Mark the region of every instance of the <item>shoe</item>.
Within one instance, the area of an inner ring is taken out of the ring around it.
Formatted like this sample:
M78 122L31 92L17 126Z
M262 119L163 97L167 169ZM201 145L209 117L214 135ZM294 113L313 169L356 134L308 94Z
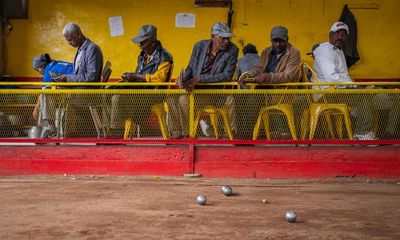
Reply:
M51 124L46 124L46 125L42 127L41 135L40 138L55 138L57 134L56 135L56 131L53 125Z
M355 134L353 135L353 139L358 140L378 140L378 139L373 132L369 132L365 134Z
M199 123L203 134L208 137L212 136L211 135L210 130L210 126L207 120L203 120L202 118Z

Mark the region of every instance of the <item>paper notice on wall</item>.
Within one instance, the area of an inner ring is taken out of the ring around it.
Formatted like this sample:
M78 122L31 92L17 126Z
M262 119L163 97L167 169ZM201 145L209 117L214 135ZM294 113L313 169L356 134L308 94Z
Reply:
M175 25L176 27L193 28L195 27L195 14L189 13L177 13L176 16L176 20Z
M124 34L124 30L122 21L122 17L120 16L113 16L115 17L111 17L107 20L109 21L109 25L111 37L121 36Z

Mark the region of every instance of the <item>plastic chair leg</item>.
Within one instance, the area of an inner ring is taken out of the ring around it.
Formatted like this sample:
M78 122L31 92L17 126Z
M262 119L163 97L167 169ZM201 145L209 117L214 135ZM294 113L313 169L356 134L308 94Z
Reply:
M353 140L353 134L352 130L351 125L350 115L348 110L344 111L343 112L344 118L347 132L350 140Z
M155 104L157 105L153 105L152 110L156 115L158 120L160 129L163 139L168 139L168 132L166 124L166 118L165 116L166 114L164 110L164 105L162 104Z
M288 114L286 115L288 122L288 124L291 134L293 140L297 140L297 134L295 124L294 118L292 114Z
M233 140L233 135L230 122L228 116L228 112L225 108L222 110L220 110L220 113L222 117L224 124L225 129L228 135L228 138L231 140Z
M263 111L265 110L261 109L259 114L255 125L253 131L253 140L257 140L260 127L262 119Z
M203 111L199 111L196 116L193 127L194 127L194 129L190 129L189 132L193 132L193 136L191 137L195 138L197 134L197 131L200 119L202 112Z
M133 119L126 119L124 125L124 137L125 141L127 139L131 139L133 134L134 128L134 124L132 120Z
M301 120L300 133L301 140L305 140L307 134L309 130L309 117L310 119L309 113L309 109L308 109L303 112Z
M262 121L264 125L264 130L268 140L271 140L271 134L270 129L269 118L268 111L265 111L263 115L262 113Z
M340 140L343 139L343 115L335 115L336 126L336 130L338 135L338 137Z
M312 140L314 136L316 129L320 113L320 106L311 106L310 109L310 127L309 140Z
M214 130L215 138L218 139L219 139L219 135L218 120L217 115L216 113L212 113L208 115L210 115L211 124Z
M330 137L330 138L334 139L335 138L334 129L333 131L333 126L330 113L328 111L324 111L323 114L325 120L327 124Z

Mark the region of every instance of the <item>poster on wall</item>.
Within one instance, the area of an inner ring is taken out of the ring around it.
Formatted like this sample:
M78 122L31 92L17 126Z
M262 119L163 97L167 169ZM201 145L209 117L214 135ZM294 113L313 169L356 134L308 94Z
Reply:
M115 17L111 17L107 20L109 21L109 25L111 37L122 36L124 33L123 23L122 20L122 16L113 16Z
M177 27L186 28L194 28L195 26L195 14L191 13L177 13L176 16L175 26Z

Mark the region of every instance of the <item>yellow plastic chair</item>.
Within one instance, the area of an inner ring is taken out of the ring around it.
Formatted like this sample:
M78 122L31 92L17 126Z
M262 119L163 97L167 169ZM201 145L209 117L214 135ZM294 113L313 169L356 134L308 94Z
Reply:
M310 95L307 97L308 101L310 105L308 110L303 111L301 130L301 139L305 139L308 130L309 132L309 140L312 140L314 137L318 122L321 115L323 116L327 125L329 133L333 139L335 137L333 128L332 117L335 119L335 125L338 137L341 139L343 138L343 121L344 123L350 140L354 139L352 138L353 134L351 126L350 109L348 105L344 103L328 103L324 95L321 98L322 102L315 102ZM303 63L302 72L303 70L303 80L307 82L310 80L308 74L312 74L313 77L318 81L316 74L314 71L307 63ZM309 130L307 122L308 124L307 118L309 118Z
M296 131L292 105L288 104L277 104L279 105L268 106L264 107L261 109L254 128L253 133L253 140L257 140L260 127L262 122L264 125L265 133L267 137L268 140L271 140L271 134L270 130L269 117L271 112L269 111L279 111L285 115L287 120L290 132L293 140L297 140L297 136Z
M154 112L158 120L159 125L160 129L163 139L169 139L168 129L166 121L166 115L168 111L168 106L166 102L164 101L163 103L159 103L152 105L151 110L153 112ZM124 139L128 139L132 137L133 132L135 125L130 117L129 119L125 119L124 134ZM173 71L173 64L168 73L167 81L169 82ZM169 85L167 89L171 88L170 87Z
M134 132L135 126L135 125L132 119L130 118L126 119L125 118L124 127L124 137L123 137L125 140L133 138L132 137Z
M151 108L152 112L154 112L158 120L163 139L168 139L168 130L167 126L166 119L167 108L166 103L160 103L158 104L154 104ZM125 119L124 126L124 139L128 139L132 138L136 125L131 118L127 118L129 119Z
M196 137L200 118L203 115L208 115L210 118L211 124L213 128L216 140L217 139L219 139L219 135L218 118L219 116L223 119L224 127L228 135L229 140L233 140L233 134L231 128L231 124L228 115L228 109L226 105L222 106L224 107L217 108L213 106L209 105L208 105L201 109L197 112L194 124L194 137Z
M253 131L253 141L258 139L259 130L262 124L264 124L264 128L267 139L271 141L271 136L269 120L270 115L275 114L282 114L286 117L290 132L293 140L297 140L297 136L294 118L292 102L293 102L293 96L289 96L289 100L286 95L282 95L277 102L277 104L270 106L264 106L260 111L255 125ZM296 71L300 71L300 65ZM288 87L284 88L287 89ZM300 78L300 74L299 75Z
M106 137L108 129L108 125L107 121L104 121L104 117L107 115L106 110L107 109L105 96L104 95L100 98L102 99L97 99L103 103L95 105L90 105L89 108L90 113L97 133L97 138L100 138L100 136ZM108 82L110 76L112 72L111 66L111 62L107 61L104 66L101 76L101 82L104 83ZM101 109L102 115L100 116L98 109L100 108Z
M166 102L162 103L161 103L153 105L151 109L156 115L158 120L163 139L168 139L168 130L166 120L166 115L168 111L168 107Z

